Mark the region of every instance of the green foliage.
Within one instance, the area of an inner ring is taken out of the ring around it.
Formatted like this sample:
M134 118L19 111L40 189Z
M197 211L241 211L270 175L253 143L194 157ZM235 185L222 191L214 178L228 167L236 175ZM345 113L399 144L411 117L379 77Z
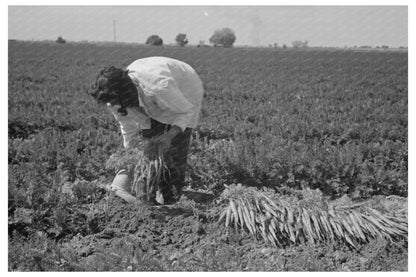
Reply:
M163 45L163 41L162 38L161 38L157 35L153 35L149 36L145 43L145 44L150 45L157 46L161 46Z
M186 34L180 33L176 36L175 40L179 46L183 47L184 46L188 43L188 39L186 38Z
M376 195L392 195L407 196L408 184L408 113L407 53L398 52L366 52L309 50L305 51L288 51L281 49L164 48L160 47L143 47L124 45L97 45L9 42L8 65L8 211L10 256L15 247L21 247L35 232L43 232L48 240L59 242L79 234L84 235L99 232L107 219L104 187L115 174L104 167L110 156L123 146L118 124L106 109L97 105L85 92L101 68L109 64L126 66L135 59L151 56L167 56L185 61L194 67L204 83L205 94L200 122L194 133L189 162L192 168L187 180L191 187L212 190L217 194L223 191L223 183L240 183L251 186L265 186L290 194L295 190L304 188L319 189L325 197L336 199L346 194L352 199L370 198ZM10 259L19 260L17 254ZM18 236L22 243L15 242Z
M232 47L236 39L236 38L235 34L233 30L229 28L223 28L221 29L215 30L214 34L209 38L209 42L213 44L214 44L214 46L220 45L224 47L228 48Z
M66 42L66 40L64 39L60 36L59 36L56 41L56 43L61 44L67 43Z
M45 234L41 232L37 232L30 235L27 239L16 234L11 239L9 236L9 245L8 268L9 271L20 271L18 272L27 271L84 271L87 269L81 266L78 259L72 250L67 248L63 249L53 241L49 240Z

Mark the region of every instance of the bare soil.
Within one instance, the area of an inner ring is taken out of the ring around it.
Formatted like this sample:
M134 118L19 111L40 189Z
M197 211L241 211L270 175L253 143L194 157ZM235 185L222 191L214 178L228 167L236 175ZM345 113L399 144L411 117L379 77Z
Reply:
M343 244L331 243L293 245L283 249L276 248L239 231L228 229L209 216L209 210L216 201L209 198L203 199L190 193L176 204L169 206L150 207L125 203L114 195L106 199L107 211L106 219L89 222L96 232L83 237L79 235L64 243L61 249L70 249L79 261L78 265L89 270L110 271L407 271L408 266L407 241L393 242L382 240L371 241L357 249L352 249ZM196 202L189 198L194 198Z

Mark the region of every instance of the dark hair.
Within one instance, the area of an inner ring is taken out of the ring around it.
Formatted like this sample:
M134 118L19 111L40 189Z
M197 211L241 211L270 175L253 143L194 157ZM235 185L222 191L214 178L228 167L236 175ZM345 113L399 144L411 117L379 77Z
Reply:
M133 107L139 105L138 93L136 87L128 75L128 70L125 70L112 66L110 67L106 67L100 71L96 78L95 82L92 87L90 94L92 96L96 99L99 104L103 104L111 101L115 102L121 106L117 111L123 115L127 115L126 107Z

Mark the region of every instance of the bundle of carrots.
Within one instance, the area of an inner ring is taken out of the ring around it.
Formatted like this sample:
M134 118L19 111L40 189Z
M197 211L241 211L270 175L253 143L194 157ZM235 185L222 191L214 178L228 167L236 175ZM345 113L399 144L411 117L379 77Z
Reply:
M290 244L295 244L301 242L338 241L345 242L354 248L360 243L368 242L370 238L383 238L391 240L400 239L407 239L407 221L407 201L403 201L399 208L387 210L383 213L372 207L365 202L352 205L339 205L329 202L310 205L300 205L298 201L277 194L266 190L261 191L257 189L234 184L227 187L221 195L220 202L225 203L224 208L220 214L219 221L225 221L226 228L234 223L234 227L247 231L254 237L259 237L272 244L279 247Z
M135 193L137 198L150 202L156 200L159 204L164 204L163 196L161 193L161 183L169 172L164 154L154 142L154 140L143 140L133 148L124 149L112 155L106 163L106 168L117 171L121 169L127 169L133 172L133 178L131 192Z

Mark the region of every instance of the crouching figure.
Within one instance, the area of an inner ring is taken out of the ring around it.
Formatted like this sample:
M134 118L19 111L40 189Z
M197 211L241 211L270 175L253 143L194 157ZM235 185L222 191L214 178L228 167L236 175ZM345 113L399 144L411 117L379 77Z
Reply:
M100 105L106 105L120 125L124 148L128 149L137 146L136 141L151 140L169 161L166 165L168 169L159 186L164 199L164 203L174 202L184 185L188 153L192 129L198 125L203 96L203 85L195 70L189 65L181 61L164 57L149 57L134 61L125 69L118 68L113 66L102 69L99 73L89 93ZM116 195L130 203L138 201L147 202L143 196L146 192L143 187L134 192L132 191L133 167L126 167L118 171L110 187Z

